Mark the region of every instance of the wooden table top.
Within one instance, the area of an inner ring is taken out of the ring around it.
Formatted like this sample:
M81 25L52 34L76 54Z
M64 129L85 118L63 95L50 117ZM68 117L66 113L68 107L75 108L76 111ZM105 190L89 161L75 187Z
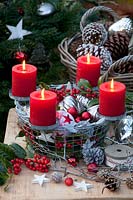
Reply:
M59 184L51 182L49 183L44 183L42 187L38 184L32 184L32 180L34 179L34 174L42 175L38 172L34 172L24 167L19 175L14 175L11 180L9 184L8 192L4 192L4 186L0 187L0 200L53 200L51 199L58 200L69 200L67 199L76 200L80 199L84 200L88 200L86 199L93 200L133 200L133 190L126 188L128 187L124 184L121 185L120 190L116 191L117 192L112 192L106 189L105 189L103 195L102 192L103 184L101 183L97 183L93 181L90 181L86 180L87 183L89 183L93 184L93 188L89 189L88 192L80 191L75 191L74 186L68 187L63 183L63 182ZM23 146L25 146L25 142L20 138L15 139L15 137L19 131L19 127L17 125L17 115L15 111L15 109L10 109L8 117L6 130L4 143L10 144L13 142L15 142ZM76 178L79 182L83 180L82 178L73 176L73 178ZM47 175L49 177L51 172L48 172Z

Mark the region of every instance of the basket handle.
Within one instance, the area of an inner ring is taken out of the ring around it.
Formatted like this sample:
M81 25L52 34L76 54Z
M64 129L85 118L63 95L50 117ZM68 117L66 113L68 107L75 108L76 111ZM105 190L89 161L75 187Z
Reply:
M118 60L112 64L109 68L100 78L100 82L103 82L108 81L109 76L114 75L114 74L118 75L118 73L114 73L114 69L119 65L122 65L128 62L132 62L133 64L133 55L130 55L126 56Z
M119 21L119 16L110 8L103 6L98 6L94 7L86 11L82 17L80 23L80 27L81 33L83 29L86 25L86 21L88 17L98 11L103 11L109 13L113 18L113 19L115 23L118 19Z

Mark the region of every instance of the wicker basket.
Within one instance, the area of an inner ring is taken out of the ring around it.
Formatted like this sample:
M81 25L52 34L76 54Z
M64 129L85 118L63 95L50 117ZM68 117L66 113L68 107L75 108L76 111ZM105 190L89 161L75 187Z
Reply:
M58 46L58 47L60 54L61 62L67 67L69 75L69 78L71 82L75 82L76 77L77 63L76 59L70 54L69 49L70 45L72 42L80 37L81 37L81 33L78 33L71 38L67 38L63 39L61 43ZM81 32L86 24L87 18L89 18L92 14L96 14L99 10L100 11L107 13L112 17L113 21L114 22L118 21L121 18L110 8L102 6L97 6L99 7L94 7L88 10L82 17L80 22L80 26ZM132 91L133 78L133 74L132 73L126 74L120 74L113 73L113 76L116 76L115 79L125 83L127 87L127 89ZM106 80L109 78L110 74L109 72L113 70L111 69L114 69L114 66L116 66L120 64L122 64L129 61L130 60L132 64L132 56L130 56L121 59L112 65L107 73L105 71L101 71L101 75L106 74L105 76L103 76L102 80ZM129 46L129 54L132 55L133 49L133 38L131 38ZM109 75L107 79L107 75L107 74ZM102 19L100 20L101 22L102 20ZM105 20L105 19L103 20L104 22Z
M126 86L127 90L133 92L133 73L123 73L125 74L116 73L116 70L118 66L119 68L123 66L123 65L130 64L133 70L133 55L128 55L130 56L126 56L118 60L114 63L111 66L103 75L104 76L100 76L102 77L100 78L102 82L104 82L112 79L112 78L117 81L124 83Z

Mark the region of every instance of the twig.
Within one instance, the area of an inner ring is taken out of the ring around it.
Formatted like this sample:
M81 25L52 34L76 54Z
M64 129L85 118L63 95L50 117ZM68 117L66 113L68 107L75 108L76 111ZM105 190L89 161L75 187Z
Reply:
M104 4L108 3L112 4L116 6L118 6L118 3L117 3L113 1L99 1L99 4Z

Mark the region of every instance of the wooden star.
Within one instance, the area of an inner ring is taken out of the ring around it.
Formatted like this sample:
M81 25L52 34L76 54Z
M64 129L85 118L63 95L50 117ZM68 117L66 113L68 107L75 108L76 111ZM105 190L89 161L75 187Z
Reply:
M14 26L6 25L9 30L10 30L11 34L9 38L8 39L8 40L19 39L23 39L23 37L32 33L32 32L22 29L23 20L21 19L16 26L17 27Z
M89 189L93 187L92 184L86 183L84 180L80 182L75 182L77 181L74 182L75 190L78 191L83 191L87 192L88 190Z
M44 174L40 176L38 175L34 175L35 179L32 180L32 183L36 183L40 185L41 187L43 184L44 183L50 182L50 179L48 178L46 178L46 174Z

